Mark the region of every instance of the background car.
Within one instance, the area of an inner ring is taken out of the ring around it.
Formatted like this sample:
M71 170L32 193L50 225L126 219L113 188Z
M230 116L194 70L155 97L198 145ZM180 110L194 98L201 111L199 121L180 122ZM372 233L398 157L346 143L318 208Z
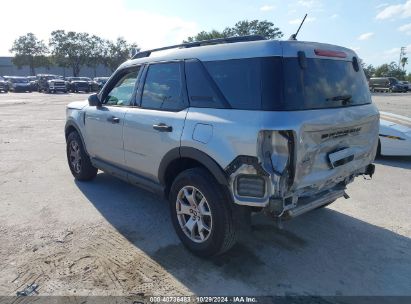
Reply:
M108 81L109 77L96 77L92 80L98 84L98 90L102 90L101 89L107 81Z
M38 84L38 92L44 92L51 93L62 92L66 93L67 91L66 84L62 76L50 74L39 74L38 76L37 74Z
M411 156L411 118L386 112L380 112L380 120L379 141L378 154L385 156Z
M401 81L401 82L407 89L407 91L410 91L411 89L411 83L408 81Z
M88 82L89 86L89 91L91 92L95 92L99 91L99 87L97 83L98 82L96 82L92 79L88 77L80 77L80 79Z
M37 91L38 89L38 80L36 76L27 76L28 81L29 80L31 87L32 91Z
M25 77L15 76L11 76L7 78L8 86L9 91L18 92L30 92L32 91L29 80Z
M6 92L7 94L8 90L8 84L6 80L2 77L0 77L0 92Z
M91 82L90 84L91 79L87 77L66 77L66 85L67 91L76 92L80 92L80 91L89 93L91 89Z
M375 92L407 92L407 88L397 79L394 77L373 77L375 78L370 78L369 83L370 91Z

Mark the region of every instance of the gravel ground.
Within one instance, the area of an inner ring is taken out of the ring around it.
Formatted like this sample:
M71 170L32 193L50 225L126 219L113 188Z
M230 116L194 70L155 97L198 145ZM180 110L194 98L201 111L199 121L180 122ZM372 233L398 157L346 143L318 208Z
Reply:
M195 257L185 250L174 233L165 201L149 193L102 173L91 183L75 183L66 164L64 135L65 105L71 101L85 99L86 95L77 94L51 95L35 93L0 94L0 295L12 295L32 282L39 284L39 295L190 295L411 295L411 158L378 158L376 176L371 180L357 179L348 189L351 200L340 199L327 208L309 213L285 224L283 230L277 229L273 222L261 215L253 216L253 227L229 253L217 259L203 260ZM411 116L411 94L380 94L373 97L380 110Z

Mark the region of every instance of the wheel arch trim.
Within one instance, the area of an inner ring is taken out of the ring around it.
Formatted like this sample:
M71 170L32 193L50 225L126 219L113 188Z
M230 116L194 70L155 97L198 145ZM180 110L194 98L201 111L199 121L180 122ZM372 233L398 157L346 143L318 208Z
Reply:
M68 128L74 128L77 132L79 135L83 145L85 151L87 155L89 155L87 151L86 145L82 134L80 130L80 129L77 124L73 119L70 119L66 122L65 127L65 137L66 141L69 134L68 130L70 129Z
M179 159L186 158L194 160L198 162L208 169L220 184L228 186L229 185L227 176L224 171L215 160L207 154L195 148L183 146L174 148L165 154L160 164L158 172L158 178L161 184L166 186L166 174L168 166L173 162Z

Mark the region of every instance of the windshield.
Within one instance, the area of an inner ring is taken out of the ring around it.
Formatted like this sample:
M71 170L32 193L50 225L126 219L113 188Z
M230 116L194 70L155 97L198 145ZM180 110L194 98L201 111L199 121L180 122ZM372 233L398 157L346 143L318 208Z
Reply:
M365 76L361 69L355 71L351 61L306 58L306 68L302 69L296 57L287 58L277 57L258 58L225 60L204 62L204 66L214 81L207 90L204 86L207 78L200 79L201 73L190 67L191 64L200 64L193 62L189 64L185 72L189 74L188 79L193 78L193 82L188 81L190 101L208 100L222 104L227 103L235 109L284 111L301 110L340 107L354 105L358 105L371 103L371 98ZM203 83L202 88L198 88L194 83ZM214 91L216 86L220 91Z

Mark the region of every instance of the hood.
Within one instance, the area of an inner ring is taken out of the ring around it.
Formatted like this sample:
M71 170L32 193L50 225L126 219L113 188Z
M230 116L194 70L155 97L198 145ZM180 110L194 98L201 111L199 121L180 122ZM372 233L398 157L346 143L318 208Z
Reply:
M86 100L82 101L77 101L69 103L67 106L68 109L74 109L79 110L83 109L87 104L88 106L88 101Z

